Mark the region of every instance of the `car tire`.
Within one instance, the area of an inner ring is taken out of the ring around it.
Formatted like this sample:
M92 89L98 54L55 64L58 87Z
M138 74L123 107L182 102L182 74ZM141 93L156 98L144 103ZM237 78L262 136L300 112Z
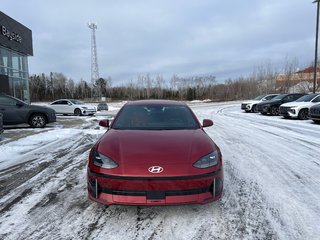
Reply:
M308 118L308 109L301 109L298 114L298 119L303 120L307 120Z
M81 116L82 114L80 109L78 108L77 107L74 111L74 115L77 116Z
M45 127L47 122L46 117L42 114L34 114L30 117L29 122L30 126L34 128L41 128Z
M253 105L251 110L253 114L254 113L255 113L259 112L257 110L257 106L255 105Z
M279 107L275 106L274 106L272 107L271 108L271 115L275 116L279 115Z

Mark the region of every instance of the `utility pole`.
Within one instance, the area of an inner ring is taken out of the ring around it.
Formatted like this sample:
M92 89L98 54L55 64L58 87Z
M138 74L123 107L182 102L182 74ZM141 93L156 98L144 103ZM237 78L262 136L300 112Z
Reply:
M316 25L316 29L315 52L314 69L314 73L313 92L314 94L316 90L317 80L317 72L318 50L318 39L319 23L319 2L320 0L316 0L312 2L315 3L317 3L317 10Z
M95 83L99 78L99 74L98 61L97 51L96 40L95 30L97 29L97 24L93 23L88 23L88 26L91 30L91 82L93 87Z

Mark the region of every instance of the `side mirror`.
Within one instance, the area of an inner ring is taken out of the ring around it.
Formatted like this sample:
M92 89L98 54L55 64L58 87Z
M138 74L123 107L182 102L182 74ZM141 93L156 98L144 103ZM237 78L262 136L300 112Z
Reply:
M209 119L204 119L203 122L202 127L208 127L213 125L213 121Z
M99 122L99 126L105 127L109 128L109 120L105 119L106 120L102 120Z

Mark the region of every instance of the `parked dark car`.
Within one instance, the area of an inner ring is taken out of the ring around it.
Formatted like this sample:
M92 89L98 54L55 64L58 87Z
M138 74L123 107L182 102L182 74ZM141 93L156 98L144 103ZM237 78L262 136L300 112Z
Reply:
M310 118L316 123L320 124L320 104L318 104L316 105L311 107L310 110L309 115L310 113Z
M1 140L1 135L3 132L3 115L4 114L0 113L0 138Z
M106 103L99 103L97 106L97 111L105 110L108 111L109 107L108 109L108 104Z
M271 100L262 102L258 104L257 105L257 111L264 115L270 114L271 115L279 115L279 107L281 104L294 101L303 96L307 94L296 93L292 93L294 94L282 94L277 96Z
M46 107L33 105L28 104L14 97L4 94L0 93L0 111L3 115L3 125L10 125L26 123L35 128L43 128L48 123L55 122L56 118L55 111L52 109Z

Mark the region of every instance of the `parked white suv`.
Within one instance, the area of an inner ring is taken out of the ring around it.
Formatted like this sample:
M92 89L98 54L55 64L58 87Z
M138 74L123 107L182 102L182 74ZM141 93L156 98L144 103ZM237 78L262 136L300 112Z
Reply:
M268 94L266 95L261 95L251 100L247 100L242 103L241 105L241 109L245 110L245 112L257 112L256 107L257 104L263 101L270 100L275 97L279 95L280 94Z
M314 94L309 94L304 96L300 98L295 101L287 103L280 105L280 115L284 117L285 118L297 118L303 120L305 120L309 118L309 110L313 105L318 104L320 103L320 96L319 92Z

